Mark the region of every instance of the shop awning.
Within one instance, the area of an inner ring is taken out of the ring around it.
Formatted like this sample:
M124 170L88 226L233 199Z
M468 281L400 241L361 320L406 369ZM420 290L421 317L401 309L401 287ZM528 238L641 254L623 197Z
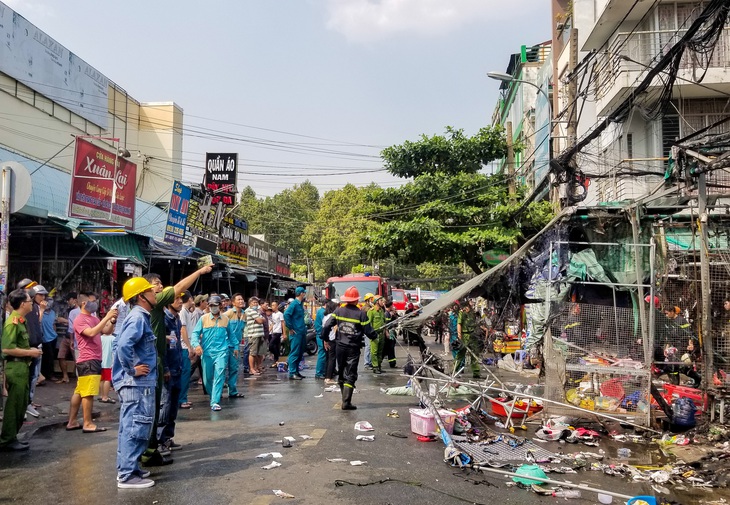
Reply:
M572 208L564 209L564 210L554 218L539 232L532 237L516 252L500 263L496 266L484 272L446 293L424 307L419 315L404 321L403 325L412 328L419 327L429 319L441 311L452 305L455 301L463 298L467 296L483 284L489 279L499 274L512 264L527 254L534 243L539 238L546 232L553 228L557 223L574 212Z
M142 265L146 265L146 261L137 241L132 235L97 235L89 236L82 233L83 240L89 242L93 241L98 242L98 246L111 256L115 258L125 260Z

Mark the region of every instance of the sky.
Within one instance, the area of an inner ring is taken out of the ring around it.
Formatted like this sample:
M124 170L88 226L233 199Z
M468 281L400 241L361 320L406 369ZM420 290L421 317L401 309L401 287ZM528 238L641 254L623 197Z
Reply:
M489 124L498 96L499 83L486 77L488 71L505 71L510 54L550 38L550 1L538 0L213 0L203 3L190 0L3 0L5 3L142 102L173 101L184 109L183 179L201 183L206 152L239 152L239 189L249 184L259 196L270 196L308 179L323 192L351 183L362 185L374 182L388 188L405 182L386 173L379 155L381 149L426 135L441 134L447 124L471 134Z

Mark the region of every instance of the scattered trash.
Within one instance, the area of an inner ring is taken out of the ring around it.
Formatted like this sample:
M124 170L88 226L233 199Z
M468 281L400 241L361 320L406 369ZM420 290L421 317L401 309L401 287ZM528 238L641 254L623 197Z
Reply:
M284 448L288 448L292 447L291 441L287 439L283 439L282 441L282 445Z
M340 387L337 385L333 385L324 389L325 392L340 392Z
M295 498L295 496L288 493L284 492L281 490L272 490L275 495L281 498L285 498L291 499Z
M390 413L386 414L386 417L393 418L398 418L400 417L397 410L393 409Z
M263 393L259 396L264 397L273 397L276 395L272 393Z
M300 435L300 438L304 440L308 440L312 439L312 437L308 435Z
M404 439L408 438L407 435L404 434L399 432L386 432L386 435L391 436L396 438L400 438Z
M320 395L315 396L315 398L323 398L324 395L322 394L318 394Z
M420 442L433 442L437 440L438 439L434 436L429 436L419 435L416 439Z
M560 497L568 499L581 498L581 490L570 489L568 490L561 490L553 492L552 495L554 497Z
M355 424L354 429L358 431L374 431L373 427L369 422L365 421L360 421Z
M543 479L547 479L547 476L543 470L537 465L530 465L524 464L517 468L515 473L519 475L512 478L512 481L527 485L536 484L540 484L540 481L531 480L529 477L535 477Z
M280 463L276 461L272 461L271 463L265 466L261 467L262 469L269 470L278 467L282 466L281 463Z
M356 435L356 440L361 441L365 441L372 442L375 440L375 436L373 435L368 436L364 435L358 435L357 437Z
M347 460L343 458L327 458L328 463L329 462L334 462L332 463L339 462L346 462Z
M631 455L631 449L627 448L619 448L617 452L619 458L629 458Z
M274 458L275 459L281 458L283 457L281 453L277 452L273 452L269 453L263 453L256 456L256 458L266 458L270 456Z
M280 423L279 421L279 426L284 426L285 424L282 420Z
M613 501L613 496L611 495L606 494L602 493L598 493L598 502L604 505L610 505Z
M294 442L295 440L295 438L290 436L286 436L285 438L284 436L284 440L286 440L290 442Z
M350 465L355 466L359 466L366 465L367 463L367 461L353 460L355 461L350 461Z

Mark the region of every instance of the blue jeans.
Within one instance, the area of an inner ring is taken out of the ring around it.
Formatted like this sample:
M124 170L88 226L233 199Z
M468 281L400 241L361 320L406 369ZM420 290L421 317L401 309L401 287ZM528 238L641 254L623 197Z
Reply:
M179 403L181 378L177 375L171 375L170 379L164 383L161 397L161 401L157 435L158 443L161 444L169 439L174 438L175 432L175 423L178 412Z
M41 358L32 358L30 365L30 395L29 393L30 402L32 402L34 395L35 389L40 373Z
M152 431L155 414L155 386L146 387L124 386L117 391L120 402L120 418L118 436L117 463L117 478L121 481L126 481L135 475L141 475L141 470L138 461L147 448Z
M371 349L368 341L366 341L365 346L364 360L364 364L368 366L372 366L371 353Z
M247 339L243 347L243 370L246 374L250 373L249 357L250 355L250 344L248 340Z
M182 358L182 370L180 378L180 394L178 404L180 405L188 402L188 394L191 372L191 363L189 357L189 351L185 349L181 350Z
M290 334L289 338L290 346L290 350L288 358L288 365L289 375L291 376L299 373L299 365L302 359L305 345L306 335Z
M237 388L238 373L239 367L238 358L234 354L235 348L230 347L228 348L227 365L228 367L227 372L227 376L228 392L229 396L234 396L238 393Z
M324 348L323 342L321 338L317 336L318 352L316 368L315 377L325 377L327 369L327 353Z

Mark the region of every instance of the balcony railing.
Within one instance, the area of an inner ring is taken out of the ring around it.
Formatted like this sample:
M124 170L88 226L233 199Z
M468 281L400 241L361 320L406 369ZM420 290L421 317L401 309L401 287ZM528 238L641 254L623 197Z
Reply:
M619 33L615 36L606 52L598 57L596 89L598 99L603 98L614 85L620 74L628 71L643 72L652 67L682 38L686 31L666 30L662 31L645 31L629 33ZM700 54L687 50L680 63L680 70L697 70L696 77L700 77L705 68L730 68L730 27L726 27L721 34L713 51L708 54ZM686 82L681 80L677 84Z

